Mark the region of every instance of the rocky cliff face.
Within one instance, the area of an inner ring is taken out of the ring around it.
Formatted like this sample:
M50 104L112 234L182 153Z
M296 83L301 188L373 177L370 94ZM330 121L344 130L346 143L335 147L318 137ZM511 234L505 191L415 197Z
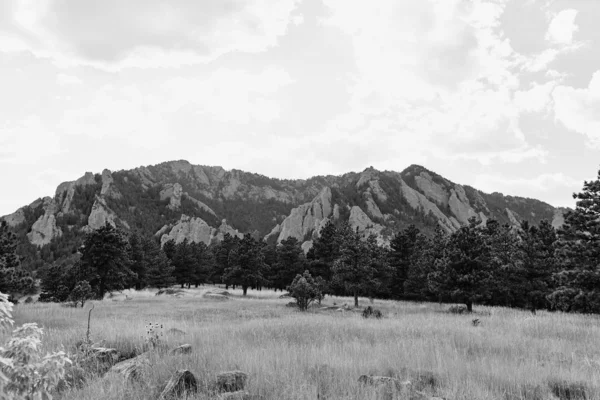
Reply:
M198 243L202 242L207 245L215 241L221 241L224 235L228 233L233 236L243 237L243 234L239 232L227 224L226 220L223 220L220 226L216 228L209 226L205 221L200 218L192 217L186 215L182 215L179 221L173 226L165 226L155 234L160 236L161 245L170 240L174 240L176 243L180 243L187 239L188 241Z
M174 161L127 171L103 171L101 175L89 172L77 180L59 185L54 197L37 201L2 218L22 232L30 231L26 238L37 247L61 240L66 229L78 235L107 223L156 235L163 242L172 239L179 241L186 239L209 244L221 240L225 232L239 236L250 231L274 243L292 237L302 242L303 249L308 250L324 225L330 220L348 222L366 235L375 234L381 244L386 244L396 231L413 224L426 233L431 233L438 223L448 232L455 231L474 217L483 222L490 218L516 226L524 219L536 224L547 218L557 227L563 223L563 209L558 209L537 200L508 196L497 193L487 194L470 187L454 183L420 166L413 165L401 172L381 171L369 168L359 173L349 173L339 176L319 176L304 180L281 180L236 170L228 171L220 167L193 165L186 161Z
M43 209L44 207L44 214L32 225L31 230L27 235L30 242L34 245L40 247L50 243L54 239L62 235L61 229L57 227L55 215L57 211L57 205L53 198L48 197L44 199Z

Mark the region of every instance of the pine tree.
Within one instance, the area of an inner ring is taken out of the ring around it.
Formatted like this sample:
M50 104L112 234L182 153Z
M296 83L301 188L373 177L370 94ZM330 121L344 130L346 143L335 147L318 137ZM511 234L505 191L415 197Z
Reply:
M559 310L592 313L600 313L600 170L597 179L593 181L585 181L582 192L572 195L577 200L575 210L571 210L566 213L564 225L558 232L557 254L559 265L562 270L554 275L558 287L549 297L552 306Z
M216 282L224 282L227 288L231 282L228 282L225 278L225 271L229 269L232 252L239 246L240 240L237 236L233 236L226 232L222 241L214 247L214 267L212 272L211 281Z
M129 237L129 249L130 269L135 274L135 278L132 283L135 287L136 290L140 290L147 284L146 279L147 270L148 266L143 247L143 240L138 233L132 233Z
M147 284L152 287L161 288L169 287L175 283L174 271L175 269L171 261L160 247L158 243L151 238L148 237L143 239L143 247L147 268L147 277L146 275Z
M17 240L15 235L10 231L6 221L0 221L0 292L11 294L31 290L34 286L34 282L29 273L23 270L19 257L16 252L17 246Z
M392 274L390 284L391 295L395 298L403 298L405 293L404 288L405 283L408 278L411 267L411 263L414 259L413 255L415 251L415 244L421 235L420 231L413 225L411 225L404 230L396 233L390 244L389 262L392 269Z
M266 266L264 262L264 255L262 251L262 245L255 240L251 234L246 234L237 247L232 250L229 259L229 266L225 271L225 280L235 285L241 286L245 297L249 287L257 288L262 285L264 281L264 271Z
M347 293L351 294L354 298L354 303L355 307L359 307L358 298L359 294L368 294L372 291L375 272L372 266L368 246L359 233L350 231L350 232L341 236L340 254L339 258L335 261L332 269L334 282L344 287Z
M468 226L462 227L450 236L444 257L436 261L433 272L428 275L430 289L441 298L448 298L465 304L470 313L474 302L485 300L490 297L490 290L491 272L488 265L489 251L486 239L478 227L479 221L474 218L470 218Z
M115 290L122 290L127 282L135 276L129 268L130 262L128 256L128 243L124 234L119 230L115 228L107 222L104 226L87 234L84 240L83 246L81 250L81 259L82 265L89 277L88 281L97 294L99 298L103 298L105 293Z
M488 267L491 274L489 283L490 297L488 301L491 304L512 307L523 306L524 294L522 289L524 285L524 271L522 261L518 251L519 238L510 225L500 225L496 220L487 220L485 228L482 232L487 242L487 246L489 253Z
M177 284L181 285L181 289L187 284L188 288L195 279L196 261L193 253L192 246L185 238L184 240L176 245L176 250L172 262L174 266L174 270L173 274Z
M308 252L306 256L309 262L309 271L314 278L320 276L327 281L330 281L332 277L332 268L335 261L339 256L340 252L340 242L339 237L341 233L332 220L328 220L325 226L321 229L319 237L314 240L311 248Z
M276 254L277 260L274 266L273 284L276 289L285 289L298 274L302 274L306 267L306 259L300 243L295 237L290 237L282 241L276 248Z

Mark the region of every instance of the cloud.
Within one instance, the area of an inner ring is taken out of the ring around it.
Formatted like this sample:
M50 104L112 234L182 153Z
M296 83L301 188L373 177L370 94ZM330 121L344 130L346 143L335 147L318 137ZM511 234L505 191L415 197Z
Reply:
M526 91L516 91L514 97L514 103L520 110L531 113L536 112L542 112L548 109L552 98L551 95L553 90L556 85L555 81L550 81L542 84L533 83L530 89Z
M65 74L63 73L59 73L56 78L57 83L62 86L74 85L78 85L83 83L83 81L79 78L77 76Z
M545 39L553 43L567 45L572 43L574 34L578 31L578 26L574 23L579 11L572 9L567 9L561 11L552 18L545 36Z
M543 174L530 178L507 178L496 175L486 174L480 174L476 176L474 186L481 190L488 192L496 191L500 191L506 194L517 192L550 192L559 189L581 187L583 182L569 176L561 172L556 173L549 173Z
M555 119L563 124L566 128L586 136L591 146L600 148L600 114L597 113L600 108L600 70L594 73L587 88L578 89L568 86L557 86L552 93L554 104Z
M285 34L299 0L252 0L248 1L222 0L195 1L179 0L168 2L157 0L132 0L125 3L118 0L109 0L99 3L92 0L45 0L41 1L21 0L8 0L8 5L4 4L4 18L0 18L0 37L7 36L11 40L5 40L0 51L17 51L28 49L38 57L52 59L55 64L64 67L83 64L111 70L129 67L149 68L156 67L171 67L208 62L226 53L236 51L254 53L261 52L275 45L279 37Z
M23 164L30 163L32 159L40 162L52 157L61 152L60 139L57 134L47 127L39 116L35 115L29 115L21 120L13 123L0 126L0 164Z

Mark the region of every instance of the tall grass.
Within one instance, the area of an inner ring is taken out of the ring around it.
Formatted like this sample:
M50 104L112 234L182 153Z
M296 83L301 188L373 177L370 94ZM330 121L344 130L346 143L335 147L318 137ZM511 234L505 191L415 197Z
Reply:
M245 299L235 290L226 302L201 297L205 288L184 291L183 297L155 296L152 292L128 293L129 301L124 295L98 302L92 315L92 340L105 340L106 345L126 351L142 346L146 322L161 322L166 329L175 328L185 331L184 336L166 334L164 339L170 347L189 342L195 351L190 355L169 355L154 359L143 384L126 384L114 376L91 381L84 388L71 390L63 394L64 399L137 399L156 398L163 384L177 368L188 368L205 388L219 371L241 369L250 375L248 390L261 399L315 399L317 389L329 399L368 399L356 380L363 374L391 375L406 378L408 370L426 370L438 375L439 384L435 394L457 400L526 399L549 399L553 387L581 382L586 388L588 398L600 400L600 318L589 316L539 312L535 317L528 312L499 308L476 307L476 316L448 314L446 305L377 301L373 305L385 313L383 320L363 319L358 312L314 309L305 314L284 306L290 299L278 299L279 293L269 291L253 292ZM70 348L85 335L88 307L78 309L40 303L17 306L14 313L17 323L38 322L47 330L44 343L48 351ZM328 298L323 305L350 303L350 299ZM470 321L477 316L482 324L475 327ZM362 306L371 305L367 300L361 299Z

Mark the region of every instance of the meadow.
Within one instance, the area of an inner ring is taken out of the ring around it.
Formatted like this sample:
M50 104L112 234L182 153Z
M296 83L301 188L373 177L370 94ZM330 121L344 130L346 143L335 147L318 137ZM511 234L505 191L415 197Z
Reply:
M401 302L360 299L361 308L370 305L383 311L384 319L363 319L360 312L314 307L304 313L286 305L291 299L280 299L281 292L252 291L244 298L239 290L233 290L227 301L202 297L208 287L183 291L178 297L170 295L155 296L155 291L126 292L102 301L96 301L91 320L91 340L130 353L142 347L147 323L162 323L162 341L171 348L183 343L192 344L193 353L185 355L162 355L154 357L141 383L126 383L117 376L109 375L90 380L83 387L69 389L60 394L59 398L74 400L156 399L164 384L175 370L185 368L193 372L202 388L206 388L219 372L238 369L249 374L247 389L256 399L281 400L319 399L369 399L357 379L362 374L385 375L406 379L412 371L428 371L436 377L436 386L425 389L430 393L454 400L528 399L581 398L600 399L600 319L594 316L540 312L536 315L520 310L476 306L474 314L450 314L447 304ZM83 308L71 308L55 304L33 303L16 305L14 312L16 323L36 322L45 328L44 347L46 351L61 350L72 351L75 343L85 337L90 302ZM322 306L353 304L352 298L326 297ZM181 330L185 334L168 334L171 328ZM202 391L194 399L209 399ZM475 318L479 319L479 325L472 324Z

